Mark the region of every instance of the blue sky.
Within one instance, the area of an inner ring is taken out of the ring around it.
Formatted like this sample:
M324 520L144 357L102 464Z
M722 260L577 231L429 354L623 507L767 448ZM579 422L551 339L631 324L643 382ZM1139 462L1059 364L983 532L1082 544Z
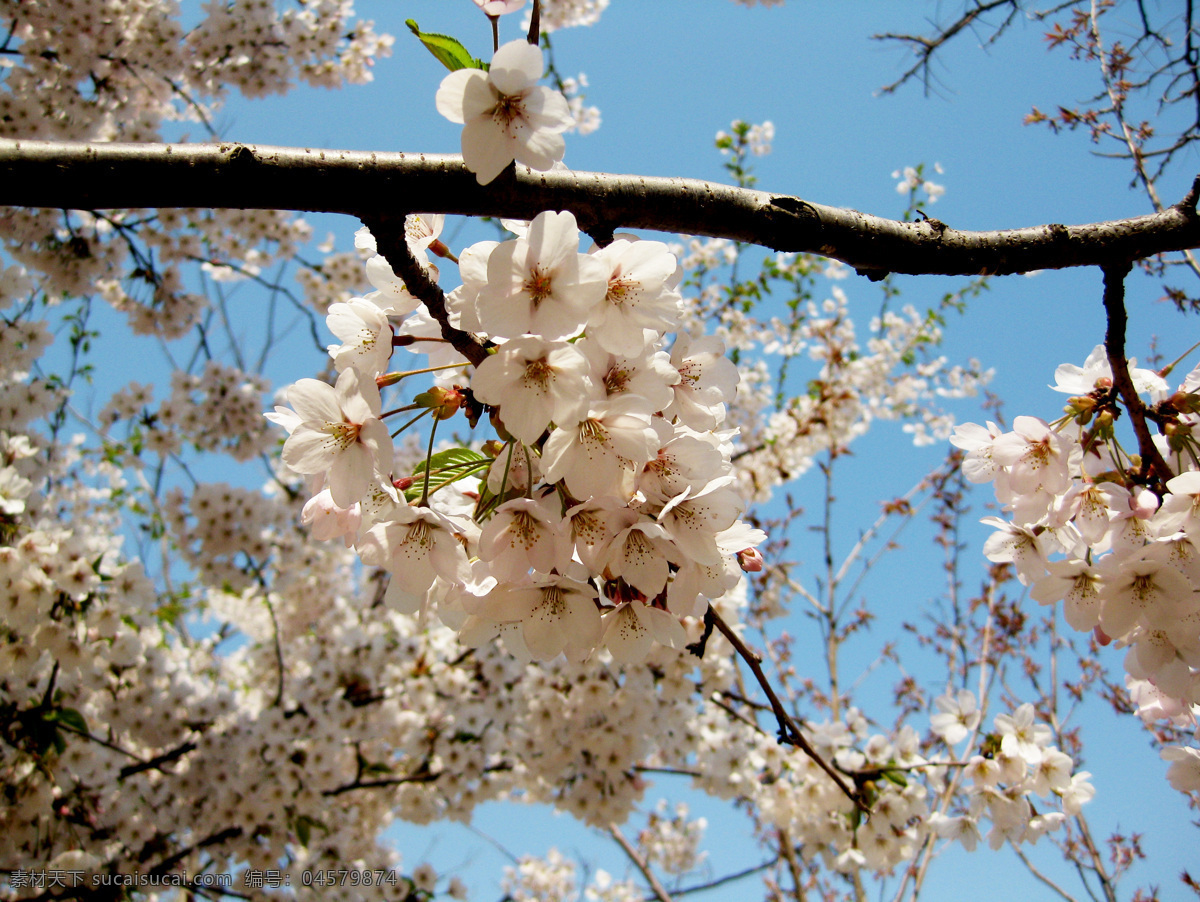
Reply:
M604 125L593 136L568 136L567 164L573 168L722 180L721 158L712 148L713 134L736 118L776 124L775 152L757 163L760 188L891 217L904 209L891 172L907 165L941 163L947 194L930 211L956 228L987 229L1055 222L1077 223L1150 212L1146 198L1129 190L1125 163L1095 158L1085 135L1056 135L1021 124L1033 104L1046 108L1083 100L1097 90L1089 67L1046 51L1038 24L1021 20L1001 43L981 48L987 32L964 36L935 65L936 81L927 97L916 83L889 97L877 93L908 64L899 48L868 40L874 32L922 30L925 16L954 5L894 0L790 1L781 7L744 9L727 0L615 0L596 26L555 33L553 40L561 73L589 76L588 103L600 106ZM248 102L234 97L215 119L223 137L244 142L369 150L457 152L460 128L436 116L433 98L444 71L408 33L403 20L414 17L424 29L452 33L485 59L491 46L488 25L468 0L359 0L358 11L397 38L393 57L377 62L374 84L332 92L300 89L285 97ZM1077 271L1001 279L950 326L945 350L952 361L975 355L997 371L992 389L1008 401L1007 412L1055 417L1062 399L1046 389L1058 363L1081 361L1104 334L1098 271ZM1170 888L1196 842L1183 806L1161 779L1166 768L1146 747L1134 720L1107 721L1088 758L1100 796L1088 810L1098 835L1147 827L1149 862L1136 868L1130 884L1156 882ZM897 427L883 427L858 448L840 498L846 537L873 516L880 497L905 490L942 451L914 452ZM553 843L622 876L628 865L610 841L548 811L488 804L476 815L476 828L518 853L540 853ZM396 832L409 866L425 858L471 882L481 899L499 898L498 873L505 860L492 843L465 828L437 826ZM1018 874L1011 852L953 853L935 868L925 898L962 898L962 881L970 874L972 899L1000 899L1044 890ZM1141 355L1153 335L1162 336L1164 355L1170 360L1195 340L1196 325L1161 304L1159 284L1142 278L1129 284L1130 353ZM695 812L708 816L714 875L762 860L738 814L700 797L683 793ZM916 555L898 559L885 581L915 587L913 599L897 598L897 608L921 602L941 588L936 562ZM902 278L902 302L927 307L959 284L957 280ZM865 319L879 307L878 287L853 278L841 284ZM340 250L349 248L356 221L312 216L318 237L334 230ZM1160 185L1168 204L1185 194L1193 173L1180 168ZM759 891L754 879L702 897L714 900L754 897ZM324 363L314 352L290 378L311 374ZM517 38L520 15L507 18L502 40ZM796 490L803 503L815 500L811 483ZM684 786L665 777L658 786L673 793ZM965 405L958 409L964 419L982 419Z

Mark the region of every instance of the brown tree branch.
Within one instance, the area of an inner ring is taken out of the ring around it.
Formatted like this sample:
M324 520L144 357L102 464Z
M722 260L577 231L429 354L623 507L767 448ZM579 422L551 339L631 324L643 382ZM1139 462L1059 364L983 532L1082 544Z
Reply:
M367 220L412 211L531 219L543 210L571 210L588 234L604 234L616 227L650 229L733 239L783 251L812 253L840 260L875 280L890 273L955 275L1004 274L1081 266L1102 266L1114 259L1136 259L1200 246L1200 225L1193 192L1185 201L1155 214L1076 226L1054 224L998 231L959 231L937 221L899 222L788 196L695 180L569 171L538 173L522 167L504 172L494 183L481 187L457 156L339 151L224 144L77 144L66 142L0 140L0 204L86 210L165 207L273 209L346 213Z
M968 7L955 21L943 26L938 26L930 35L922 35L902 33L885 33L872 35L873 40L899 42L911 48L916 58L909 68L896 80L880 89L883 94L893 93L920 73L925 91L929 91L930 68L934 55L959 34L974 25L979 18L995 9L1006 6L1011 7L1003 22L995 28L993 35L986 43L994 42L1012 23L1020 9L1013 0L976 0L975 5Z
M760 687L766 695L778 723L780 741L798 747L823 771L829 776L843 793L863 812L869 814L870 810L860 797L859 793L850 787L839 773L827 762L820 755L804 736L795 720L789 713L772 687L761 666L761 657L752 651L741 638L724 620L711 604L705 616L707 621L710 617L715 627L731 644L753 673Z
M644 877L659 902L673 902L671 897L654 874L647 862L623 834L616 823L609 823L609 832Z
M1138 441L1142 474L1163 484L1174 476L1154 442L1146 422L1145 408L1131 380L1125 350L1127 315L1124 303L1124 279L1131 269L1130 263L1124 262L1104 266L1104 288L1103 299L1107 320L1105 347L1113 378L1113 384L1124 403Z
M387 216L363 216L362 220L375 238L377 250L391 265L395 273L404 283L407 290L422 301L441 328L442 337L474 365L478 366L488 355L487 346L475 335L456 328L450 323L445 293L429 276L413 256L405 237L404 214Z

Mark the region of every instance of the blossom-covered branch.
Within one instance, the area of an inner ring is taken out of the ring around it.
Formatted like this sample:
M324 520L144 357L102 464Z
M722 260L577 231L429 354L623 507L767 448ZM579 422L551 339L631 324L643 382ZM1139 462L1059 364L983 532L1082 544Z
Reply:
M937 220L901 222L784 195L689 179L568 171L534 172L523 167L511 168L483 187L457 156L410 153L384 153L243 145L83 144L66 142L0 140L0 204L78 209L202 207L336 212L366 217L422 210L454 214L531 219L546 209L573 211L583 231L600 241L618 228L643 228L733 239L789 252L808 252L839 260L874 279L890 273L955 275L1002 274L1095 265L1200 247L1200 218L1196 216L1197 185L1176 205L1146 216L1073 226L1054 224L982 232L959 231Z

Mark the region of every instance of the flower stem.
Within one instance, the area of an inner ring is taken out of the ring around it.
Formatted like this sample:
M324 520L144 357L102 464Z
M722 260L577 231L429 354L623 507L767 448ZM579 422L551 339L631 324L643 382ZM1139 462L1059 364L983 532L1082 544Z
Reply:
M390 435L394 438L404 431L430 412L432 408L427 408L402 426L395 432Z
M424 474L424 479L421 499L418 503L419 508L427 506L429 493L429 485L431 466L432 451L436 432L436 427L439 420L435 417L432 422L427 452L427 456Z
M1167 366L1159 370L1159 375L1165 378L1173 369L1189 355L1198 348L1200 348L1200 342L1194 344Z
M381 382L380 387L394 385L406 377L416 375L423 374L461 367L466 364L460 362L406 371L399 371L385 374L376 378L377 384ZM435 341L444 341L444 339L425 339Z
M405 405L385 412L380 415L380 419L386 418L395 414L405 412L419 408L421 406L414 403L414 404Z

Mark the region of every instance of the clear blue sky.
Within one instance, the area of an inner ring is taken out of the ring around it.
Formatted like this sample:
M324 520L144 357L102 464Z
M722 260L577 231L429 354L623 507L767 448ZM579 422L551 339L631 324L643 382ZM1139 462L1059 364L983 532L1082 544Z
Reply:
M891 171L920 162L942 164L947 194L931 211L954 227L980 229L1116 218L1150 211L1146 199L1129 190L1125 164L1093 158L1086 138L1021 126L1028 109L1080 101L1096 90L1091 69L1045 50L1037 23L1022 21L995 47L980 48L982 34L965 36L943 55L930 97L912 84L893 97L876 94L908 61L898 48L869 41L872 32L921 30L925 16L957 6L908 0L789 1L782 7L745 9L727 0L615 0L596 26L553 35L561 73L589 76L588 103L600 106L604 126L590 137L569 136L566 162L571 168L716 179L724 176L711 139L735 118L776 123L775 153L757 163L761 188L892 217L903 209ZM490 30L468 0L359 0L359 13L397 38L393 56L376 64L374 84L332 92L301 89L284 98L230 102L216 120L224 138L247 142L372 150L457 152L460 128L436 116L433 98L444 71L406 31L404 18L461 37L478 56L489 56ZM952 361L975 355L997 370L993 389L1008 401L1007 414L1056 415L1062 399L1045 389L1057 364L1081 361L1103 335L1099 272L1083 271L1001 279L952 326L945 348ZM1146 748L1134 721L1106 722L1102 736L1093 735L1089 763L1099 795L1087 811L1099 836L1146 827L1149 863L1138 866L1127 886L1158 881L1171 896L1179 870L1194 859L1195 837L1182 802L1161 780L1166 767ZM547 811L489 804L476 816L477 827L517 853L541 853L553 843L622 876L628 865L608 840ZM849 472L871 490L842 495L846 536L873 517L879 497L905 490L941 451L912 452L898 428L883 427L859 447ZM410 867L425 857L471 882L479 899L499 898L498 873L505 860L490 843L463 828L435 826L395 834ZM1020 876L1010 851L954 853L936 867L925 898L1011 899L1018 891L1044 898L1044 889ZM1168 359L1191 345L1197 325L1159 304L1157 283L1137 279L1130 285L1130 353L1141 354L1152 335L1161 335ZM738 817L666 780L658 785L709 817L713 871L718 874L761 860ZM936 562L913 555L888 572L888 583L916 586L914 599L896 598L896 607L919 603L940 589ZM903 303L930 305L958 284L950 279L902 279ZM865 317L879 306L877 288L853 278L842 285ZM314 216L318 237L333 229L346 250L357 222ZM702 897L713 900L755 898L761 889L754 879ZM1161 186L1167 203L1182 197L1193 175L1180 169ZM507 18L502 40L516 38L520 15ZM314 354L293 377L310 374L323 363ZM981 420L964 404L961 418ZM1108 663L1119 672L1119 652Z

